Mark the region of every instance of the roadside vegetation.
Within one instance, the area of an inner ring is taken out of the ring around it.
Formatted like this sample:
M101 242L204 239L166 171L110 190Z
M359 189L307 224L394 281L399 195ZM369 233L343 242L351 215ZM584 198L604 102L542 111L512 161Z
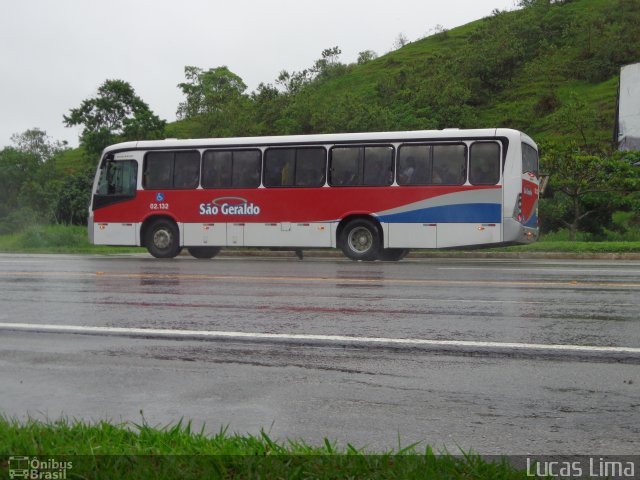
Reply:
M453 128L512 127L530 134L540 145L541 171L551 177L540 207L541 230L545 235L567 231L569 240L592 242L637 242L640 225L640 167L640 152L618 152L612 140L620 66L640 61L640 3L635 0L519 0L516 11L494 11L490 16L450 30L436 26L423 38L412 41L400 34L392 51L381 56L369 50L359 53L356 63L341 63L339 46L324 49L319 58L303 71L283 72L270 83L261 83L253 93L228 66L184 66L185 81L177 85L184 97L176 108L176 121L161 120L125 80L107 80L97 87L96 94L60 116L66 126L81 126L80 148L72 149L37 128L13 135L12 144L0 151L0 235L19 235L8 243L22 237L34 243L33 225L84 225L91 185L99 154L106 145L122 141L171 137L185 138ZM26 249L46 248L32 245Z
M114 254L147 253L146 247L122 247L96 246L89 243L86 227L69 225L33 225L15 233L0 235L0 252L12 253ZM580 233L576 240L570 240L570 233L566 230L542 235L539 241L532 244L507 247L499 247L472 251L485 253L552 252L559 252L576 254L625 253L640 253L640 232L634 232L621 235L614 232L607 236L612 240L595 239L589 233ZM426 252L443 256L458 255L468 250L416 250L413 252ZM228 249L235 252L240 251L246 255L270 253L269 249L243 249ZM323 250L338 255L336 250ZM223 248L222 255L227 250Z
M46 423L33 420L19 422L0 417L0 471L8 470L8 455L38 456L40 460L51 459L73 463L64 478L127 479L154 478L226 478L346 479L350 478L411 479L520 479L528 478L526 472L517 470L501 459L490 462L473 453L437 454L428 446L413 444L393 451L375 452L356 448L350 444L341 449L327 439L321 446L311 446L300 440L281 442L271 439L265 431L256 436L232 434L223 429L215 435L206 435L203 430L193 431L189 422L157 429L146 424L115 424L104 421L91 424L75 421L60 420Z

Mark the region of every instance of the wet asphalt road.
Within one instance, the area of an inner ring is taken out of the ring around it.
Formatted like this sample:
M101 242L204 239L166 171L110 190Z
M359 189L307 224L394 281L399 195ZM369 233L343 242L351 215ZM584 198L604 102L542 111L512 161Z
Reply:
M325 437L358 446L389 448L418 441L455 451L458 446L489 454L637 454L640 425L640 354L621 359L605 353L589 356L562 351L551 355L525 347L530 344L640 348L640 261L606 261L410 259L397 263L357 263L339 259L225 258L203 261L184 257L164 262L144 256L111 257L0 255L0 324L134 328L353 337L518 343L524 346L493 352L453 345L446 352L431 349L361 347L320 339L309 345L292 338L284 342L230 336L225 342L131 337L127 335L39 333L0 328L0 410L10 416L60 417L140 421L140 409L151 424L166 424L184 417L215 432L222 426L241 433L257 433L262 427L277 438L301 438L317 444Z

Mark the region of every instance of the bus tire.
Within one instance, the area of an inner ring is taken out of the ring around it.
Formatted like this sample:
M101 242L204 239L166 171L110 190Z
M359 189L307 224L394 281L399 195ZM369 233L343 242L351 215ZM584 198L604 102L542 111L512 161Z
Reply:
M410 251L409 249L395 248L390 248L386 249L383 249L380 254L379 259L383 261L398 261L404 258Z
M160 219L152 223L146 231L145 238L145 245L151 255L157 258L173 258L179 254L181 250L179 243L179 230L175 222L167 219Z
M221 248L219 247L190 247L186 250L188 250L189 254L195 258L200 259L210 259L216 256L220 252Z
M346 224L340 235L339 245L345 256L353 260L370 261L376 260L379 257L381 245L381 236L376 224L370 220L362 218L352 220Z

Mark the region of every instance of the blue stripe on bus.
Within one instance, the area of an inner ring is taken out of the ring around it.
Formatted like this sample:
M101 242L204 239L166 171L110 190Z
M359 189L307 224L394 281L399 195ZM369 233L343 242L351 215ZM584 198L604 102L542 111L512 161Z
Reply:
M535 228L537 228L537 216L534 212L527 222L523 225L526 227Z
M495 203L475 203L472 204L447 205L414 210L398 213L379 216L380 221L390 223L501 223L502 219L501 204Z

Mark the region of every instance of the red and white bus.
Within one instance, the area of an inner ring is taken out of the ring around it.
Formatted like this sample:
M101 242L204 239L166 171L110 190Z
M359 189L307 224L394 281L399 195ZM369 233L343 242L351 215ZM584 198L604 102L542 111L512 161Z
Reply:
M509 129L444 130L213 139L144 141L122 143L105 148L95 177L88 223L90 239L94 244L144 246L157 258L174 258L184 247L196 258L212 258L224 247L262 247L294 249L328 247L339 248L352 260L400 260L409 250L528 243L538 238L538 156L536 144L524 133Z

